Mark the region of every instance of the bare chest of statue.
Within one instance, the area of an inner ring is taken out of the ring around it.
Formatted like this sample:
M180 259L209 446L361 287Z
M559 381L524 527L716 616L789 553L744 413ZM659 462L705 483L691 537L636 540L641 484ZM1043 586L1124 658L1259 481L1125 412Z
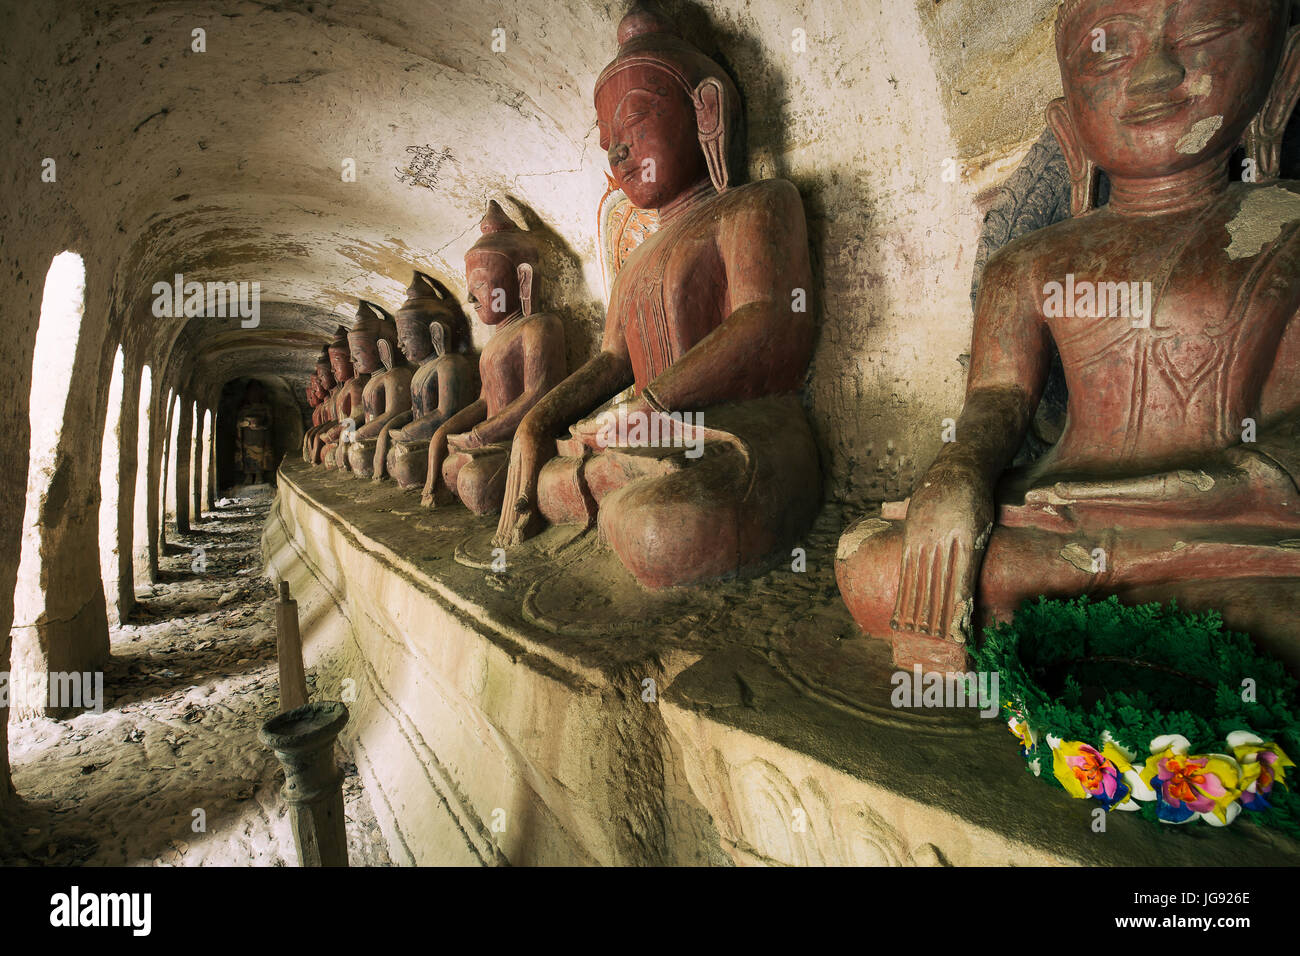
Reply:
M610 321L623 335L638 391L644 388L721 323L730 310L724 256L719 244L720 222L728 196L714 196L668 220L631 255L617 276L611 296Z
M1072 224L1060 246L1041 260L1041 313L1060 352L1069 390L1069 421L1054 456L1062 468L1131 463L1148 466L1239 443L1245 420L1259 414L1261 393L1272 372L1280 340L1300 305L1300 220L1284 225L1257 248L1233 247L1231 224L1239 203L1228 198L1197 214L1128 223L1104 212Z

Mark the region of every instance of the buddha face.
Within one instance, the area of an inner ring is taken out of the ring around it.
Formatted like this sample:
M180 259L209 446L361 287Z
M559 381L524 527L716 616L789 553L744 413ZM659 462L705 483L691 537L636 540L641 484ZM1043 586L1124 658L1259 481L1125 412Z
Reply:
M404 310L396 316L398 335L398 346L407 359L413 362L419 362L426 358L432 350L427 325L427 317L421 312L408 312Z
M601 147L607 150L611 173L631 202L639 208L659 209L709 175L700 143L694 104L681 85L665 71L647 66L632 66L614 73L598 91L596 101Z
M347 349L334 346L330 346L329 351L330 361L336 383L344 383L353 377L354 369Z
M377 337L369 332L353 330L348 333L352 364L356 370L363 374L368 374L377 371L381 365L377 344Z
M492 327L522 309L518 283L518 275L513 262L505 256L497 253L486 252L467 255L466 260L469 303L474 309L479 321Z
M1070 119L1083 152L1110 175L1128 178L1148 178L1176 174L1207 161L1219 162L1238 142L1251 119L1262 106L1274 78L1286 33L1285 0L1082 0L1061 29L1058 50Z

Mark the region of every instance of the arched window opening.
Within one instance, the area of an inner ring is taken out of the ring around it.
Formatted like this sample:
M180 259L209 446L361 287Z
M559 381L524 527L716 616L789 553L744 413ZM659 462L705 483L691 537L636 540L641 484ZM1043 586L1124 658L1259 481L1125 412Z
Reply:
M202 520L201 480L202 476L203 436L203 421L201 411L196 400L192 406L192 435L188 492L190 496L190 517L192 524Z
M213 434L214 423L212 410L208 409L204 414L203 453L203 463L201 493L204 510L210 513L215 510L215 500L214 450L215 448Z
M149 457L152 420L152 379L150 365L144 364L141 370L138 410L137 446L135 492L133 515L133 562L134 582L137 587L153 580L149 557L148 490Z
M118 544L119 474L121 451L121 430L122 406L125 389L124 349L119 345L114 359L103 434L100 481L101 496L99 522L100 565L109 622L118 620L118 600L119 557Z
M55 256L47 273L33 356L29 416L31 432L20 562L15 586L10 689L10 720L42 715L49 709L49 649L43 629L46 611L46 593L51 582L44 580L42 555L47 529L44 524L46 505L59 505L69 477L58 456L66 406L85 304L85 268L80 254L65 252Z

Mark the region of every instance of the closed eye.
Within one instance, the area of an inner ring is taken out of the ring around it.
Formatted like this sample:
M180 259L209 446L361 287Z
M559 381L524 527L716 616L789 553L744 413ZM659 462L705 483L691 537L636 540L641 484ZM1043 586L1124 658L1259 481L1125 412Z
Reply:
M1236 30L1242 26L1242 21L1237 18L1228 17L1220 19L1192 25L1181 34L1177 42L1184 46L1195 46L1211 42Z

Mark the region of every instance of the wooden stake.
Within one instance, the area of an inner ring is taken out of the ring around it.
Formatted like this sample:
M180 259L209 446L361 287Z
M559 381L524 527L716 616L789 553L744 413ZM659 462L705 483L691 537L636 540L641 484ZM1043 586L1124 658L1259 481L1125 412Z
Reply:
M280 599L276 609L280 697L280 709L282 713L299 708L308 702L308 696L297 608L297 602L290 598L288 581L282 579L279 585Z

